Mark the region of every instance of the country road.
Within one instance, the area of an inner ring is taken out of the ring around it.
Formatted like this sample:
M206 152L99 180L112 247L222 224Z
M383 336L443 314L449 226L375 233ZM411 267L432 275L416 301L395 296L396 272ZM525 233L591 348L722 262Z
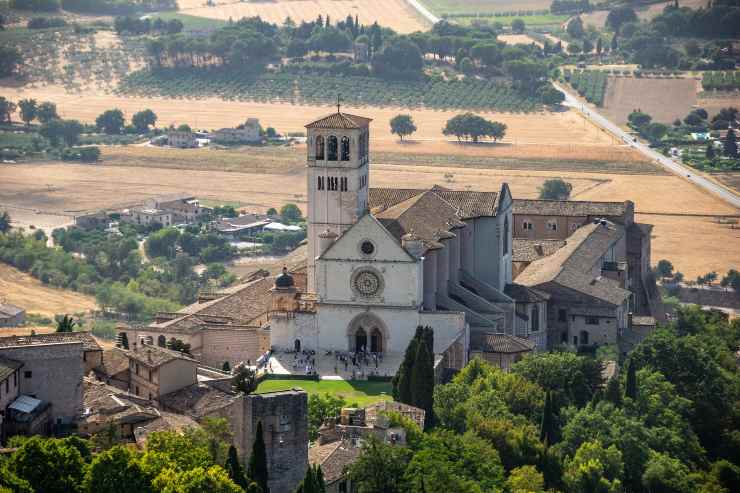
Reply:
M555 87L565 94L565 100L564 105L571 107L584 114L584 116L625 143L631 146L653 161L659 164L669 171L680 176L703 189L718 196L735 207L740 209L740 196L698 174L694 170L667 157L652 149L647 145L635 140L631 135L587 105L578 100L577 97L560 84L554 82Z
M441 19L435 15L428 9L417 0L406 0L409 5L417 11L420 15L426 19L433 25L440 21Z

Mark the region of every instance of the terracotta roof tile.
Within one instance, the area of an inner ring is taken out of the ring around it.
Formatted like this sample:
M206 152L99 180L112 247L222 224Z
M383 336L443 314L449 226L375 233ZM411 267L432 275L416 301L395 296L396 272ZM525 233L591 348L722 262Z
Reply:
M435 194L450 204L457 212L457 216L462 219L480 217L495 216L497 212L499 194L495 192L466 191L450 190L435 184L430 190L415 189L369 188L369 205L371 210L379 208L385 209L428 191Z
M503 353L510 354L533 351L535 343L526 339L501 333L473 333L471 336L471 349L492 353Z
M327 485L328 485L342 478L346 467L356 462L361 454L361 448L352 446L349 442L340 440L340 441L322 445L315 445L309 448L309 463L313 465L320 465Z
M570 216L604 216L615 217L624 215L627 207L627 202L572 201L548 200L513 199L513 214L522 215Z
M518 284L512 283L505 286L504 292L505 294L518 302L530 303L534 303L549 300L550 295L542 291Z
M12 336L0 337L0 347L24 346L67 343L82 342L84 351L102 351L102 349L90 332L54 332L56 333L41 334L22 336Z
M202 383L196 383L160 397L160 403L167 409L182 414L188 415L197 419L210 414L219 409L221 409L232 404L238 397L236 393L224 391L218 388Z
M449 230L459 227L462 223L458 220L455 209L448 203L430 190L417 195L374 215L392 235L398 240L408 233L412 232L427 244L443 238L450 238Z
M306 125L305 128L336 129L357 129L366 127L373 120L365 117L340 112L336 112L325 116Z
M551 255L567 243L563 240L543 240L521 239L514 238L512 242L512 261L517 262L531 262L540 258Z
M7 377L11 375L19 368L24 365L23 363L10 359L0 357L0 382L4 381Z
M133 350L124 351L127 357L136 361L149 367L158 367L166 363L179 359L196 363L196 360L182 353L153 345L142 345Z

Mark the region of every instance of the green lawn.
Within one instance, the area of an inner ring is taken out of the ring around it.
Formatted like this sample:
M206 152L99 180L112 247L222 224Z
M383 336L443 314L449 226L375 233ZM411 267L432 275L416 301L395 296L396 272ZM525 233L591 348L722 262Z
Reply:
M361 407L383 400L391 400L392 388L390 382L360 381L336 381L324 380L320 381L287 379L282 380L277 378L265 380L258 386L257 393L262 393L285 390L298 387L311 394L318 394L327 393L344 399L349 404L355 404Z
M175 19L179 20L183 23L184 31L196 31L211 30L223 27L227 25L226 21L182 14L175 12L161 12L163 13L151 14L152 19L159 18L166 20L170 20Z
M524 11L549 9L551 4L551 0L422 0L420 1L437 15L445 14L476 13L484 13L514 11Z

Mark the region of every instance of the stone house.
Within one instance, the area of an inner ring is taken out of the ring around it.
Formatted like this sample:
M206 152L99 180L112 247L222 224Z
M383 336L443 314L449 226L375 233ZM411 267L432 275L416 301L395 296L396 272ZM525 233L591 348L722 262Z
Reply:
M13 336L0 338L0 357L16 361L23 364L19 377L20 381L19 393L42 401L50 406L50 417L55 425L72 423L82 411L83 377L85 369L84 355L86 351L84 337L74 333L54 333L30 336ZM97 353L97 349L91 352Z
M224 128L217 130L210 135L212 141L219 144L259 143L262 141L261 132L261 126L258 119L254 118L249 118L244 124L234 128Z
M109 216L104 210L96 212L75 216L74 221L75 226L84 229L108 228L110 221Z
M136 208L129 209L128 212L121 215L121 221L137 225L150 225L156 223L160 224L165 227L174 225L172 213L159 209L153 209L142 207L134 207Z
M485 333L477 333L471 335L471 357L478 357L491 364L505 371L510 370L512 365L523 358L535 349L535 343L529 340L507 334Z
M150 401L159 399L162 395L167 394L184 387L197 383L197 361L179 352L152 345L134 342L132 349L125 353L129 360L130 387L129 391L136 396L144 398Z
M25 322L26 311L22 308L8 303L0 303L0 327L15 327L23 325Z
M629 290L627 273L625 227L605 220L579 227L567 240L564 246L551 255L534 261L516 278L517 283L548 295L548 346L552 347L558 344L567 344L576 347L614 344L627 326L632 294Z
M202 206L197 198L188 194L174 194L151 198L146 200L144 205L146 209L155 210L160 210L171 214L171 220L172 224L178 224L183 223L190 224L195 222L200 218L207 214L210 209Z
M101 364L92 369L97 379L109 385L127 392L130 387L129 360L124 351L118 348L108 349L103 351Z
M197 302L175 313L160 313L155 316L154 322L146 326L117 326L118 335L125 333L129 342L143 339L149 344L164 347L172 337L191 345L190 352L194 358L206 365L221 368L227 360L232 367L242 361L255 362L259 357L270 349L270 334L263 327L268 320L270 307L270 289L274 283L274 278L260 277L219 292L202 293Z
M4 421L8 410L8 406L19 396L20 386L19 386L21 362L1 357L0 358L0 443L5 442L4 425Z
M173 130L168 132L168 145L172 147L183 148L194 148L198 146L195 134L189 130L185 131L177 130Z

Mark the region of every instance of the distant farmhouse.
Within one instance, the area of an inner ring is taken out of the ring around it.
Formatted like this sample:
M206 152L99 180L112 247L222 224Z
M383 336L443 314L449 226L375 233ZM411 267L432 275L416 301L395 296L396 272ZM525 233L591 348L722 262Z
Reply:
M26 312L23 308L10 304L0 302L0 327L15 327L23 325L25 321Z
M121 221L137 225L147 225L158 223L165 227L178 224L192 224L211 211L201 205L197 198L189 194L173 194L147 199L144 205L132 208L124 212L121 216Z
M261 127L258 119L254 118L249 118L245 124L240 125L235 128L223 128L215 131L209 135L212 142L219 144L252 144L262 142L261 133Z
M193 148L198 147L198 145L195 133L190 130L170 130L167 134L168 141L167 142L169 146L179 148Z

